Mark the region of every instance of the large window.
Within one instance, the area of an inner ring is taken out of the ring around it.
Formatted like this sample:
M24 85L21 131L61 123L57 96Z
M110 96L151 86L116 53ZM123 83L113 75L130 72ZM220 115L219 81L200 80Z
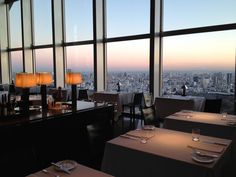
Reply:
M53 52L52 48L46 48L44 49L36 49L35 52L36 69L36 72L49 72L53 74L54 76L53 63Z
M190 95L197 95L204 96L208 98L223 98L223 107L224 111L233 112L233 103L235 82L235 66L236 30L229 30L231 31L215 32L194 34L175 36L167 37L163 38L163 94L177 94L181 93L181 86L185 83L188 87L187 93Z
M119 82L121 85L121 91L128 91L126 92L138 91L149 92L149 42L148 38L143 40L135 40L119 42L112 42L107 44L107 72L108 70L107 84L108 90L113 91L117 90L117 83Z
M66 47L67 69L67 71L77 72L81 72L82 73L84 82L79 86L85 88L90 89L94 89L94 74L93 69L94 71L93 58L93 45L80 45L78 46L74 46Z
M108 38L113 37L126 36L130 35L145 34L150 32L150 0L107 0L107 36Z
M22 47L22 37L21 20L21 12L20 1L17 1L10 5L9 4L9 9L10 27L10 47L13 48Z
M35 0L33 1L34 9L33 7L34 13L34 33L35 45L41 45L48 44L52 44L52 25L51 0Z
M15 51L10 53L11 63L11 69L12 79L15 80L16 73L21 72L23 72L23 64L22 51Z
M236 23L236 0L164 0L164 31L174 30L181 29L199 27L225 24L232 23Z
M92 40L93 38L93 16L92 11L93 13L92 6L92 0L65 0L65 17L66 37L66 41L69 42L79 41L88 40Z

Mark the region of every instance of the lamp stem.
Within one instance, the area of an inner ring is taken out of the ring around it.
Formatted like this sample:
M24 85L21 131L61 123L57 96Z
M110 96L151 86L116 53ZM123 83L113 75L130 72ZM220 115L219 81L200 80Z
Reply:
M72 93L72 111L76 111L77 109L77 86L74 84L71 85Z
M41 96L42 106L42 110L46 110L47 108L47 96L46 85L41 85Z
M22 113L28 115L29 113L29 104L30 106L29 101L29 88L23 88L22 91L22 96L21 94L22 99L21 97L22 101Z

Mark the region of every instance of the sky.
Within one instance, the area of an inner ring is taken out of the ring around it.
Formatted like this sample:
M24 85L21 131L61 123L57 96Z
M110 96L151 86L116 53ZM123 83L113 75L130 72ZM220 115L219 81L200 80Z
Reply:
M236 30L230 30L228 31L166 37L163 40L163 62L164 70L229 70L234 69L236 42ZM232 23L236 23L236 0L164 0L164 24L163 28L165 31L204 26ZM150 21L150 1L146 0L107 0L107 37L115 37L148 33L150 30L149 19ZM143 40L136 40L124 42L116 42L108 43L107 48L108 64L108 71L117 70L117 71L130 70L148 70L149 60L149 39ZM91 40L93 37L92 20L92 0L65 0L66 41L69 42L85 40ZM35 42L37 45L44 44L52 43L51 14L51 5L50 0L34 0L34 6L37 7L34 13L35 21ZM68 60L67 65L75 70L93 70L93 51L91 45L86 46L68 48L67 53ZM19 46L21 41L19 1L12 6L10 17L11 21L12 46ZM45 67L46 70L52 68L52 55L47 52L37 52L39 53L36 59L36 63L41 70ZM20 57L15 56L17 62L21 61Z

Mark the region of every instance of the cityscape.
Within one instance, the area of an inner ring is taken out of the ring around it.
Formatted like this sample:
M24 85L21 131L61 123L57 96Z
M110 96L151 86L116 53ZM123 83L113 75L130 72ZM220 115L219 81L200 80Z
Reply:
M235 79L235 75L233 71L208 71L204 72L200 71L163 71L162 88L162 95L181 95L182 91L181 87L186 84L187 88L187 95L198 96L203 96L209 99L215 99L222 98L222 110L229 113L233 113L234 103L234 95ZM149 93L149 72L145 71L128 71L124 72L116 71L118 72L113 71L108 73L107 82L107 91L117 91L119 82L120 86L120 91L127 92L140 92ZM94 89L93 80L93 74L88 72L83 74L84 78L84 83L80 86L89 89Z

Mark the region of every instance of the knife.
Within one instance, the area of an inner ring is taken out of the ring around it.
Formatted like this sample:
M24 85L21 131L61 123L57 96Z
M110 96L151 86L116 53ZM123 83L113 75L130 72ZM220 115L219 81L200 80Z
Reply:
M203 143L207 143L211 144L220 145L227 146L228 144L229 143L215 141L205 140L207 141L203 141Z
M70 174L72 173L68 170L64 168L60 165L56 164L58 163L51 162L51 166L52 165L58 168L62 171L68 174Z

